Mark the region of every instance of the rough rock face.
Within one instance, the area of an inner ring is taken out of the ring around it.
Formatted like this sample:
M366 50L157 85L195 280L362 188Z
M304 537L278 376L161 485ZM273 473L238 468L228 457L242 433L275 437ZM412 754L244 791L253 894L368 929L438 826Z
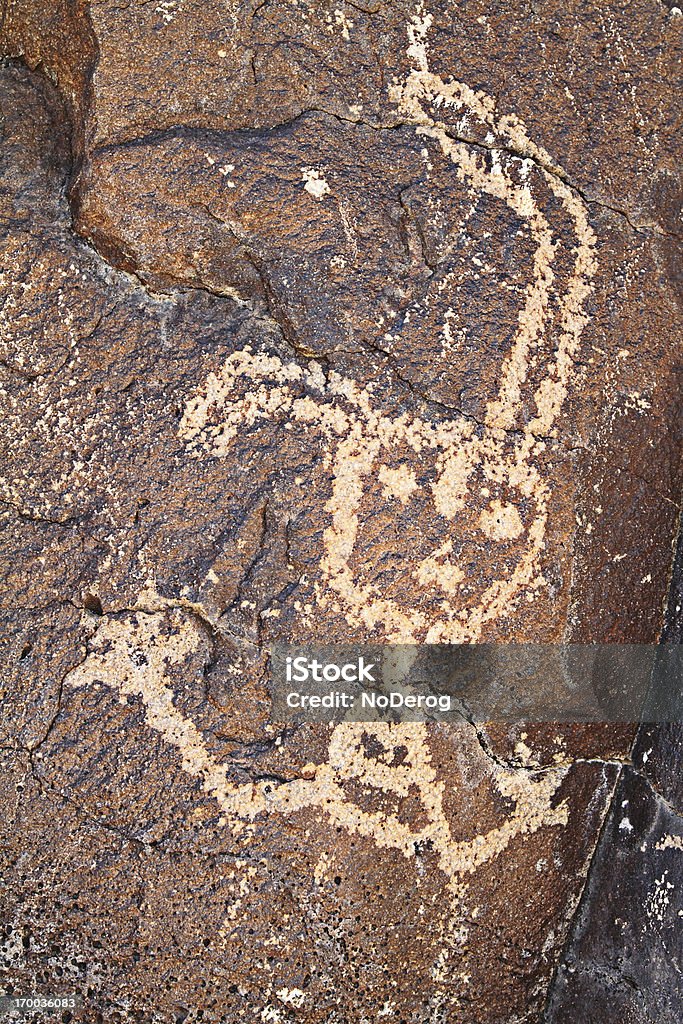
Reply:
M679 721L641 725L632 754L632 766L625 767L616 791L608 819L592 861L590 876L553 984L544 1021L548 1024L567 1024L578 1019L591 1024L607 1020L623 1021L627 1024L678 1024L683 1004L681 941L681 919L683 915L680 892L683 812L681 697L679 692ZM664 636L667 645L683 643L683 536L680 536Z
M268 652L275 641L656 640L662 625L680 490L679 306L680 194L678 105L669 87L683 19L657 2L606 13L602 5L543 3L516 11L395 3L112 4L7 2L2 19L0 203L5 251L0 280L3 632L2 715L5 991L83 992L82 1021L451 1022L480 1024L538 1020L634 730L629 727L282 726L269 720Z

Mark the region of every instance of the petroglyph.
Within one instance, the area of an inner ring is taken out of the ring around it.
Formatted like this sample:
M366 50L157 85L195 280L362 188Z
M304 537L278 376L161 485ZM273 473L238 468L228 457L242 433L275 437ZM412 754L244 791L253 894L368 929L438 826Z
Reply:
M552 434L569 389L582 331L588 319L584 307L595 268L594 237L583 205L547 152L533 143L521 121L512 115L497 116L492 98L453 79L446 81L429 70L427 35L432 19L421 4L408 29L411 72L390 90L399 111L421 137L433 139L450 162L458 179L477 192L501 201L526 222L535 246L532 269L513 342L501 368L499 389L488 401L482 430L456 412L447 423L408 413L393 416L378 409L371 388L333 371L326 378L315 360L306 367L246 347L230 356L221 371L213 374L188 402L178 431L194 456L228 456L239 430L269 419L320 432L332 481L331 493L324 507L329 516L315 589L318 604L340 610L350 625L377 630L391 642L474 642L487 624L503 615L523 594L531 601L543 582L540 561L546 537L552 487L537 464L543 438ZM463 534L463 525L496 572L479 584L466 572L453 545L448 539L426 554L414 554L411 574L415 586L430 584L440 596L437 608L419 608L409 588L400 597L384 595L351 564L363 521L362 501L375 475L384 486L384 499L405 505L425 487L439 517ZM539 169L550 192L570 218L575 239L555 236L527 181L530 160ZM492 140L489 164L475 147L454 139L452 130L435 115L443 108L480 122ZM470 513L475 476L480 494L495 492L488 508ZM496 563L496 551L506 544L515 564L503 568ZM527 382L531 367L541 361L544 373L532 392ZM306 185L317 198L323 198L322 179L311 178ZM418 486L418 470L433 469L433 480ZM561 251L572 272L560 271L556 256ZM400 450L401 466L391 465L392 456Z
M326 815L331 825L364 837L381 849L393 849L412 859L420 845L428 842L438 855L438 865L454 898L465 894L467 876L503 852L513 839L549 827L567 825L567 803L553 800L568 768L560 767L537 773L487 764L499 794L513 806L502 824L468 840L454 841L444 807L445 784L432 760L427 726L423 723L340 723L331 729L327 762L305 765L300 778L277 784L272 781L241 784L231 783L228 769L209 752L199 728L176 708L168 667L181 664L201 643L200 629L189 616L170 612L171 631L165 612L130 615L121 619L105 619L91 640L89 657L66 677L65 685L72 690L106 684L125 702L130 696L141 699L147 725L179 752L183 770L201 783L203 790L217 801L224 816L223 825L237 835L259 819L273 814L290 815L310 809ZM347 783L359 783L372 793L400 799L417 792L426 822L415 830L391 811L362 809L347 793ZM378 753L368 754L367 737L376 740ZM396 748L404 748L401 763L393 763Z

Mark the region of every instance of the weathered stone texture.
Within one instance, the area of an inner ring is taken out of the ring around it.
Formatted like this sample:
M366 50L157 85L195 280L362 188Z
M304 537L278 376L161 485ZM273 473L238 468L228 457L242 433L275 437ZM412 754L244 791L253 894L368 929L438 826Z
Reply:
M83 1021L447 1022L494 1024L538 1021L634 727L287 727L269 723L268 651L275 641L655 640L661 631L680 496L680 112L671 88L683 19L660 3L502 6L386 3L34 3L2 7L0 198L3 244L0 325L3 673L0 736L4 766L5 988L84 992Z
M683 850L681 764L683 729L681 725L681 692L677 692L678 721L642 724L632 751L633 767L625 768L615 793L610 814L592 861L590 876L551 990L544 1022L550 1024L579 1020L591 1021L612 1020L673 1024L680 1019L683 994L681 983L681 944L680 855ZM683 642L681 611L683 603L683 539L680 535L663 638L668 645Z
M677 1024L683 1004L681 977L681 929L680 860L683 849L683 835L680 808L673 810L639 777L628 768L617 790L597 861L579 918L577 934L563 962L547 1017L554 1024L579 1020L588 1024L619 1020L629 1024Z

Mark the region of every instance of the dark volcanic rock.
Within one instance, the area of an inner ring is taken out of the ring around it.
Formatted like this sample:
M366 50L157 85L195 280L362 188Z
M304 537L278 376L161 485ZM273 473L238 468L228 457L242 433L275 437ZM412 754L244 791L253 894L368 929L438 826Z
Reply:
M636 769L627 768L619 782L609 818L592 861L590 877L551 991L545 1020L547 1024L586 1024L606 1020L633 1022L672 1022L680 1020L683 1003L681 979L682 934L680 889L683 842L683 793L681 789L681 756L683 732L680 722L680 693L676 691L679 707L676 721L642 724L631 755ZM668 646L681 643L681 600L683 593L683 540L680 536L663 638ZM660 682L679 687L680 680L661 674Z
M681 483L677 263L681 240L676 104L666 88L682 19L659 3L606 14L600 5L531 5L523 11L375 3L337 4L56 3L4 4L0 40L10 62L0 70L2 269L0 327L3 672L2 679L4 989L85 994L81 1021L447 1022L497 1024L537 1020L633 733L632 726L368 725L286 727L271 722L267 654L275 641L655 640L661 630ZM676 841L657 849L673 873ZM645 886L654 862L627 870ZM644 792L642 820L654 818L653 795Z
M601 1024L606 1021L621 1021L625 1024L678 1024L683 1006L683 946L681 942L683 911L680 888L683 847L683 820L636 774L628 769L616 792L613 806L578 919L577 932L557 979L547 1018L553 1024Z

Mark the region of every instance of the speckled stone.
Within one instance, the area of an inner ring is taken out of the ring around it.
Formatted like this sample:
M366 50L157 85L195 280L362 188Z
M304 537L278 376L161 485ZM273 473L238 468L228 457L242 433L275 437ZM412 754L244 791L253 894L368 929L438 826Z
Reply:
M655 640L662 626L681 480L675 334L680 329L678 107L667 86L683 20L658 3L605 12L603 5L538 3L518 9L379 3L136 4L8 2L2 8L0 204L5 255L0 280L2 679L3 878L7 893L0 983L6 990L84 993L75 1021L181 1022L516 1024L538 1020L635 729L615 726L287 726L270 722L268 651L275 641Z

